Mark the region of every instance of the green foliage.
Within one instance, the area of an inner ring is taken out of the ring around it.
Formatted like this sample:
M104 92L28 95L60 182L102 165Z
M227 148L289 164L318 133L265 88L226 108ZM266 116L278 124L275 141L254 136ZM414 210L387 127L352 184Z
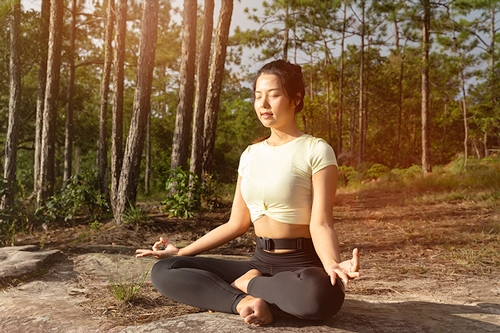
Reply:
M123 219L124 223L129 224L139 225L144 223L147 222L148 218L146 213L139 207L130 205L126 210L123 216Z
M378 179L390 173L390 169L386 166L379 164L376 163L369 168L366 173L366 177L372 179Z
M340 184L345 187L362 191L369 188L375 188L389 191L394 190L406 192L416 201L433 203L440 202L473 201L496 205L500 204L500 159L496 157L489 157L479 160L469 158L467 170L463 168L464 164L463 156L458 156L453 161L443 167L435 167L431 173L424 177L420 166L415 165L406 169L394 169L387 173L379 173L378 181L365 183L364 180L370 179L367 174L377 174L372 170L388 170L380 166L372 166L365 174L348 167L340 167L339 179L344 180ZM355 182L349 181L348 176L356 175Z
M216 208L221 206L222 202L221 198L223 197L224 193L224 186L220 183L215 180L212 175L205 174L202 180L201 189L200 196L201 194L202 203L206 208L211 209Z
M143 286L148 275L149 271L145 272L136 276L124 277L119 275L118 277L110 277L109 282L110 290L113 295L116 299L120 301L125 302L132 300L137 297L139 292Z
M201 199L201 185L197 176L191 172L183 170L180 166L176 170L171 170L169 178L166 183L166 189L169 193L166 199L162 203L166 212L168 212L170 216L186 218L194 217L194 212L199 209L199 203Z
M20 200L16 200L14 204L0 211L0 246L15 246L15 236L16 232L24 230L28 224L31 215L27 206ZM4 182L0 182L0 199L9 191L12 191L11 186Z
M62 217L65 221L72 220L78 216L88 217L92 220L99 220L109 212L109 206L105 196L99 192L98 180L95 174L88 173L81 175L75 175L70 178L60 192L51 197L46 201L45 205L37 209L37 215L50 221L54 221Z
M204 204L207 209L212 209L221 205L221 198L224 193L224 186L214 180L211 175L205 175L201 181L196 175L180 167L170 172L170 176L166 183L166 189L168 193L167 198L161 202L165 210L171 217L191 218Z
M339 175L338 179L339 186L347 187L348 185L350 186L360 185L363 178L363 174L355 169L354 167L346 166L340 166L339 169Z

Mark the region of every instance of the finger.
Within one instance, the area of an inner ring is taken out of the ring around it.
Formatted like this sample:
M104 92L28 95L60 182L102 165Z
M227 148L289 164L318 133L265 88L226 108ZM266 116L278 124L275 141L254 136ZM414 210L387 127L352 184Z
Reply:
M331 284L334 285L336 284L337 274L334 272L332 272L328 275L330 275Z
M356 272L351 272L347 273L349 279L353 279L358 278L360 277L360 273Z
M357 272L359 269L359 252L358 248L354 248L356 249L353 249L353 253L352 254L353 256L351 260L351 264L352 268L351 271L353 272Z
M144 257L147 256L151 255L152 252L149 250L138 249L137 251L136 249L136 258Z
M154 243L153 248L152 246L153 251L157 251L161 248L159 247L164 244L162 240L159 241Z
M341 279L344 284L346 287L349 282L349 277L348 273L345 272L341 270L337 270L335 273L338 278Z

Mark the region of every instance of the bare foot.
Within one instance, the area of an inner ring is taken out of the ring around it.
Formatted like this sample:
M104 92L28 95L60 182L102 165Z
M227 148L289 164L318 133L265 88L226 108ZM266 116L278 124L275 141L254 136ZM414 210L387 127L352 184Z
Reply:
M244 293L248 293L247 290L248 285L250 281L251 280L255 277L258 276L262 276L262 274L259 270L255 269L252 269L247 272L237 279L231 284L231 286L244 292Z
M260 298L256 298L250 295L248 295L237 304L237 310L240 315L244 319L247 324L252 324L258 326L267 325L273 323L273 317L266 302Z

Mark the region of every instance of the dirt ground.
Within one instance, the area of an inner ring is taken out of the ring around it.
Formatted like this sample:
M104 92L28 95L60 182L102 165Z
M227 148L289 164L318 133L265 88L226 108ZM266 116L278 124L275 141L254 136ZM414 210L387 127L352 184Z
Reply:
M413 196L407 193L372 190L359 193L340 193L337 197L334 217L336 229L340 239L343 258L348 258L355 247L360 249L362 277L349 285L348 295L355 298L360 296L383 298L424 294L430 296L439 294L459 303L484 302L499 307L500 291L500 209L498 202L482 201L448 201L444 202ZM50 225L46 231L40 228L28 235L22 234L17 236L17 245L36 244L46 249L59 249L63 253L65 260L70 260L79 254L105 251L109 252L110 246L120 253L133 255L135 248L148 248L162 235L178 246L184 246L227 220L231 209L228 205L211 212L203 212L194 218L186 220L167 217L158 206L149 204L142 207L148 212L149 222L140 224L116 226L110 221L92 229L87 222L73 223L58 227ZM86 290L86 301L81 305L88 311L113 325L118 322L122 325L132 325L204 310L179 304L167 299L154 290L150 283L146 283L137 297L129 302L117 301L107 285L94 285ZM251 229L247 234L210 253L217 254L250 256L254 248L253 233ZM475 278L487 283L469 288L464 285ZM78 277L78 283L91 286L83 275Z

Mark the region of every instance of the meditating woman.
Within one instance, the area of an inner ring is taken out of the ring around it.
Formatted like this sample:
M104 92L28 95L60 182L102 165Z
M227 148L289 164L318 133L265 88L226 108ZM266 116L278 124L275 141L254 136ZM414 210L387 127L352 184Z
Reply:
M358 250L354 248L351 260L341 261L338 237L333 226L333 214L338 170L334 151L324 140L302 133L296 125L296 115L303 109L305 90L301 67L282 60L277 60L264 65L259 71L254 81L254 106L257 117L271 131L267 138L249 146L241 155L235 194L229 220L186 247L178 249L162 236L153 246L152 250L136 250L136 257L152 256L160 260L153 267L151 273L152 283L159 292L173 300L201 308L230 313L238 313L247 324L264 325L272 323L275 308L297 317L312 320L325 320L336 314L343 304L345 292L344 287L350 279L358 277L359 263ZM255 253L248 261L228 260L195 256L222 245L244 234L252 224L257 237Z

